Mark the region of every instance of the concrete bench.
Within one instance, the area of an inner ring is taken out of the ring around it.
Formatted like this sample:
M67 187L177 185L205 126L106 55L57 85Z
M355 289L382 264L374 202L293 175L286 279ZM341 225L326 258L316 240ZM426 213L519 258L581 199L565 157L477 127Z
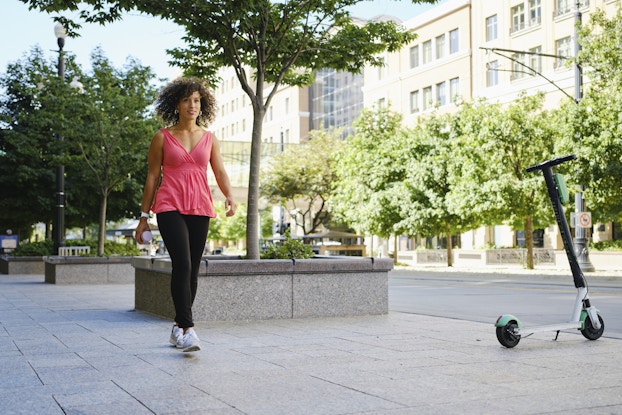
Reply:
M44 261L43 256L34 256L14 257L6 255L0 255L0 274L44 274Z
M59 247L58 250L58 255L61 256L79 256L85 254L89 254L90 252L90 247L88 246L65 246L63 247Z
M134 273L131 263L133 257L126 256L104 257L58 256L50 256L44 257L45 267L45 282L53 284L132 284L134 281Z
M292 318L388 314L388 273L393 267L393 260L386 258L377 259L373 258L334 257L299 260L246 260L204 259L200 269L197 295L192 312L196 321L281 319ZM174 309L170 293L171 264L169 259L134 257L132 264L135 270L135 309L174 319Z

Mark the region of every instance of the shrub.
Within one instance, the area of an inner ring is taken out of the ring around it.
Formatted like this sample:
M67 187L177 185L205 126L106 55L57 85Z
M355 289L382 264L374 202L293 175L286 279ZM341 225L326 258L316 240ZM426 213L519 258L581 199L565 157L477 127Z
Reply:
M53 240L42 240L44 241L21 243L19 244L16 249L11 252L11 256L46 256L51 255L53 248Z
M622 251L622 240L606 240L608 241L592 242L590 244L590 249L597 251Z
M288 231L284 241L280 242L269 243L261 254L261 259L301 259L310 258L314 256L313 248L310 245L304 244L302 240L293 239Z
M20 243L16 249L10 254L13 256L47 256L52 255L53 249L53 240L43 240L45 241ZM104 248L104 256L138 256L141 254L139 248L132 244L120 243L112 241L105 241ZM67 246L90 246L90 253L82 256L97 256L97 240L72 239L65 241Z

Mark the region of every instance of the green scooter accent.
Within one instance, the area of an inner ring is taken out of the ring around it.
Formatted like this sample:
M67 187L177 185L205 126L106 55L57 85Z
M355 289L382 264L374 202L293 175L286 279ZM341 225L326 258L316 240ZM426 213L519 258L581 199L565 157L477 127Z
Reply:
M523 326L519 319L512 315L508 314L503 314L505 315L500 316L496 322L495 325L497 327L505 327L508 323L512 321L516 322L516 324L518 328L522 328Z

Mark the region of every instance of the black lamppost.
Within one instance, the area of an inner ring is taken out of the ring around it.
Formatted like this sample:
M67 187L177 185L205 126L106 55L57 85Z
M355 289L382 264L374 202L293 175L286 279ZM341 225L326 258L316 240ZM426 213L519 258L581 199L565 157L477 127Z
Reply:
M56 167L56 199L55 220L53 230L53 254L58 256L59 248L65 245L65 223L64 225L65 214L64 209L66 200L64 178L64 165L60 165ZM61 24L57 22L54 27L54 31L59 49L58 66L58 75L61 80L64 80L65 65L63 51L65 43L66 33L65 29ZM64 139L62 135L57 133L56 136L57 141L62 142Z

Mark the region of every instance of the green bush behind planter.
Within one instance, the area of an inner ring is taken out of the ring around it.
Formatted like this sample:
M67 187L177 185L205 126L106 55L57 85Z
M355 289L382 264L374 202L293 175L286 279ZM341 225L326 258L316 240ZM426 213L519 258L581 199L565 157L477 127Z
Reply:
M43 240L45 241L20 243L16 249L11 254L11 256L50 256L53 252L53 240ZM141 255L140 251L137 246L127 243L120 243L112 241L105 241L104 248L104 256L137 256ZM66 240L66 246L90 246L90 253L82 256L89 256L93 257L97 256L97 241L80 239L76 240Z
M606 240L608 241L590 242L590 249L598 251L622 251L622 240Z
M304 244L302 240L294 239L291 236L289 232L288 232L284 241L269 243L261 254L261 259L306 259L311 258L315 255L312 248L309 244Z

